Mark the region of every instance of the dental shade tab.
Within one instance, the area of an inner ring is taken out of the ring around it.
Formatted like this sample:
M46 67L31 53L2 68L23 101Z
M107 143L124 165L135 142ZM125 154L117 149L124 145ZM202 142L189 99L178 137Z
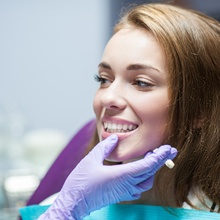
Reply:
M174 162L170 159L168 159L165 163L166 166L170 169L171 169L175 166Z

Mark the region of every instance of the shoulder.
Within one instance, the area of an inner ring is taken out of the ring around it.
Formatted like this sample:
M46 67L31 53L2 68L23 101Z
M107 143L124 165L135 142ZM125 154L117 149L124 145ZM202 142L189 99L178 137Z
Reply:
M200 210L207 211L213 211L218 212L219 208L219 206L218 205L214 205L214 201L212 201L200 190L193 188L189 193L187 198L188 198L189 202L190 200L191 205L185 202L183 204L182 208L189 209L196 209L193 207L195 207Z

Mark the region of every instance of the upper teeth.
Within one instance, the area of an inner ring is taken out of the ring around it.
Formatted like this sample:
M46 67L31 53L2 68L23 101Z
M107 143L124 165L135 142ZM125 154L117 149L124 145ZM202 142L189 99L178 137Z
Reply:
M104 127L106 131L111 132L125 132L133 130L137 128L137 125L129 124L119 124L107 122L104 122Z

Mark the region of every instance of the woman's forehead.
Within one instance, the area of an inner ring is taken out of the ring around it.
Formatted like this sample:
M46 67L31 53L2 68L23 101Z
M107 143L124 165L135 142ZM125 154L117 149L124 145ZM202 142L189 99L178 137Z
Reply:
M107 45L105 49L103 54L102 61L103 61L111 65L114 63L120 63L120 65L126 65L126 68L131 65L133 69L135 66L145 66L153 68L161 72L167 72L167 66L165 53L164 53L162 48L158 42L150 32L137 28L123 28L112 36Z

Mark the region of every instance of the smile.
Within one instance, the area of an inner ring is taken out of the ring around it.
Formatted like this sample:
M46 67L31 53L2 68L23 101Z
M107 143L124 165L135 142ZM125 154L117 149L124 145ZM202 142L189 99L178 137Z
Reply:
M134 130L139 126L132 124L119 124L108 122L104 122L104 128L106 132L111 133L124 133L129 132Z

